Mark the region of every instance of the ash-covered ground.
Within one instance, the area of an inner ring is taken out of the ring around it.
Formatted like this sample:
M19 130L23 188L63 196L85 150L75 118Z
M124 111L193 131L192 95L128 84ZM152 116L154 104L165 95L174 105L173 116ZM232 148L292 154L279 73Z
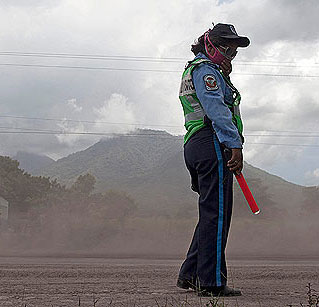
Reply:
M29 257L25 258L11 257L0 257L0 307L7 307L25 306L29 307L64 306L70 307L83 306L137 306L203 306L210 301L208 297L200 299L194 292L180 289L175 286L178 272L182 260L118 259L92 258L43 258ZM319 260L296 260L292 261L284 260L233 260L228 262L229 272L229 285L241 289L243 293L243 297L219 299L220 303L225 302L224 306L255 307L261 306L268 307L300 306L301 303L307 304L307 284L311 283L313 288L319 290Z

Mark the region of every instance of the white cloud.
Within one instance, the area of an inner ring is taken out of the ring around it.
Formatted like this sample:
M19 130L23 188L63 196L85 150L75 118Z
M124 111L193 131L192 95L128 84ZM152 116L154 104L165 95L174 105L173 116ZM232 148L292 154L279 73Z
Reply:
M61 0L15 0L11 1L2 1L0 4L0 6L7 7L13 7L17 8L20 7L25 8L29 8L33 9L36 7L47 8L45 9L50 8L57 5L63 1Z
M67 105L71 107L73 110L73 111L77 112L81 112L83 108L80 106L78 106L76 102L77 102L76 99L77 98L73 98L68 100L67 101Z
M110 98L106 100L100 108L94 108L94 112L96 115L96 119L95 130L97 131L109 133L123 133L131 131L135 129L136 118L135 117L133 108L133 104L128 102L128 98L121 94L113 93Z
M57 125L62 133L67 133L65 134L56 134L56 137L60 143L64 144L70 147L73 147L76 142L81 138L81 135L76 133L81 133L85 132L83 123L75 123L66 120L62 122L58 122ZM74 133L75 134L72 134L70 133Z
M310 185L315 185L319 186L319 168L316 168L316 169L309 171L308 170L305 174L305 179L307 184Z
M306 177L309 178L314 179L312 178L319 179L319 168L318 168L316 169L315 170L306 172Z

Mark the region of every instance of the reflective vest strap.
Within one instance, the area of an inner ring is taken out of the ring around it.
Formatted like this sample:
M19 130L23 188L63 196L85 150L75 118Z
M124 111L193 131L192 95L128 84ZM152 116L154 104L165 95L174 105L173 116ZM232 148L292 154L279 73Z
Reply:
M186 73L191 74L193 70L197 65L207 62L207 63L212 61L205 59L197 59L191 62L187 65L183 74L183 78L185 74Z

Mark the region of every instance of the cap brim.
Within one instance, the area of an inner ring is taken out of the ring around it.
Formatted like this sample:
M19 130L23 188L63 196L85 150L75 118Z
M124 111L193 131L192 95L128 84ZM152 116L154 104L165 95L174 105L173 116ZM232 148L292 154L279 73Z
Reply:
M233 40L237 42L239 47L245 47L249 46L250 42L249 38L247 37L238 36L234 34L235 35L225 35L219 36L222 38L229 39Z

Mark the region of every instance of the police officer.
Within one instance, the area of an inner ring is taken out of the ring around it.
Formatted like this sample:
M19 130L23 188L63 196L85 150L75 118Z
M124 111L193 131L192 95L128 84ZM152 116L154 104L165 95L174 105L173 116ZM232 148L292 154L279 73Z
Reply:
M199 218L187 256L180 269L177 286L184 289L194 288L200 296L241 296L241 291L227 287L227 272L225 256L225 251L232 211L233 193L233 172L240 173L243 167L242 145L244 140L242 133L242 124L239 111L240 95L229 79L229 75L231 71L231 61L236 56L238 47L247 47L250 42L248 38L238 35L233 25L219 23L199 37L191 49L196 58L188 63L183 74L179 97L182 104L185 118L185 127L187 131L184 140L184 155L186 166L190 173L192 185L192 190L199 194Z

